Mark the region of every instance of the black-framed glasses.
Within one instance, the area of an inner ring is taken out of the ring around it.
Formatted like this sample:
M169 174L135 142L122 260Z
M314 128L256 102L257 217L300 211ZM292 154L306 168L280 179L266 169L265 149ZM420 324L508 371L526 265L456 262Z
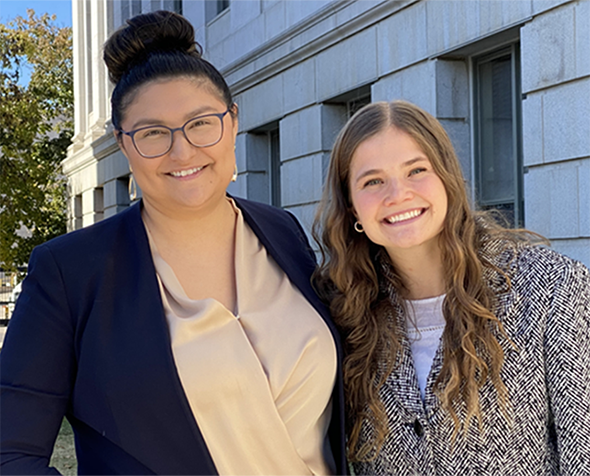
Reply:
M171 150L173 142L174 132L181 131L188 142L192 145L200 148L212 146L218 143L222 139L224 128L223 120L229 109L224 112L222 113L209 114L196 117L189 120L181 127L177 128L170 128L163 125L145 126L132 131L125 131L119 128L119 132L130 137L138 153L145 158L155 158L166 154Z

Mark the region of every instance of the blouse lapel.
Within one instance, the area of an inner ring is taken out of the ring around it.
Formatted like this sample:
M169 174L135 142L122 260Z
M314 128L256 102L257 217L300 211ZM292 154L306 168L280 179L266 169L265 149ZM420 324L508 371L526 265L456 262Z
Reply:
M245 220L272 257L289 278L324 319L332 330L337 333L332 321L327 318L328 313L326 308L317 296L311 285L310 278L315 268L316 264L312 256L313 250L309 249L309 254L297 252L290 252L300 249L303 244L304 233L301 229L302 238L293 232L293 226L289 226L284 222L285 218L281 216L282 220L259 220L255 204L232 197L242 212ZM288 224L296 225L294 221Z
M313 288L310 279L316 266L313 251L309 247L309 254L298 251L307 243L303 229L299 227L299 236L293 230L298 225L294 217L292 222L285 216L283 211L276 210L271 207L232 197L237 205L242 211L245 220L268 252L293 283L316 310L323 319L330 330L335 342L338 360L337 378L333 395L333 401L335 412L329 430L333 453L339 474L348 474L345 457L344 423L345 419L345 410L342 371L343 351L339 331L330 317L328 309L319 298Z

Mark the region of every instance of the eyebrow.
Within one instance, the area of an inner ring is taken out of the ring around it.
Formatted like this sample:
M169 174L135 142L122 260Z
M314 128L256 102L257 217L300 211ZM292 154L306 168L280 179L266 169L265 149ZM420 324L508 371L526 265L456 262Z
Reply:
M356 184L364 178L368 176L374 175L382 172L382 169L369 169L364 172L355 179ZM409 167L419 162L425 161L429 161L429 159L425 157L417 157L407 161L402 164L402 167Z
M184 116L185 122L195 117L209 113L216 113L215 107L207 105L205 106L201 106L192 111L188 113ZM161 119L143 118L134 123L131 130L135 130L144 126L157 125L163 125Z

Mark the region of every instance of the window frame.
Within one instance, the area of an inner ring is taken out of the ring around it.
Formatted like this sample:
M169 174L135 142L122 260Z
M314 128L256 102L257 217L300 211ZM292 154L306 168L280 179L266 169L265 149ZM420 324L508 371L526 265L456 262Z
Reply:
M281 134L280 129L280 118L246 132L245 137L246 169L247 175L252 177L252 182L247 184L247 194L248 198L281 208L282 206L281 173L282 165L280 147Z
M520 41L514 41L480 55L471 56L471 66L473 74L473 89L472 93L473 107L473 124L474 150L473 162L474 198L479 207L483 209L498 209L502 213L502 206L510 203L503 200L488 200L484 203L481 197L483 143L482 138L482 127L481 87L480 66L506 56L510 56L511 100L513 166L512 171L514 179L513 192L513 213L512 217L506 217L512 226L521 227L524 223L524 173L522 143L522 101L520 67Z
M280 128L278 127L268 131L269 153L269 163L268 168L270 176L269 179L269 186L270 204L277 207L282 207L281 190L281 169L280 146Z
M216 0L217 11L217 15L221 14L224 11L228 9L229 9L230 4L230 0Z

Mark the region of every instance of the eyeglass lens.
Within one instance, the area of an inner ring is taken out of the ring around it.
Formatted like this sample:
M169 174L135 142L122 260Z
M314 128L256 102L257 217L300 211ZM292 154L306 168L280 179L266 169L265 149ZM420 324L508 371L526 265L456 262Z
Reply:
M198 117L186 123L182 129L188 141L193 145L199 147L204 147L212 145L218 142L221 138L223 130L222 118L214 115ZM160 126L152 126L136 131L133 137L134 143L139 153L144 156L149 157L155 157L166 154L170 149L172 145L173 137L172 131L168 128Z

